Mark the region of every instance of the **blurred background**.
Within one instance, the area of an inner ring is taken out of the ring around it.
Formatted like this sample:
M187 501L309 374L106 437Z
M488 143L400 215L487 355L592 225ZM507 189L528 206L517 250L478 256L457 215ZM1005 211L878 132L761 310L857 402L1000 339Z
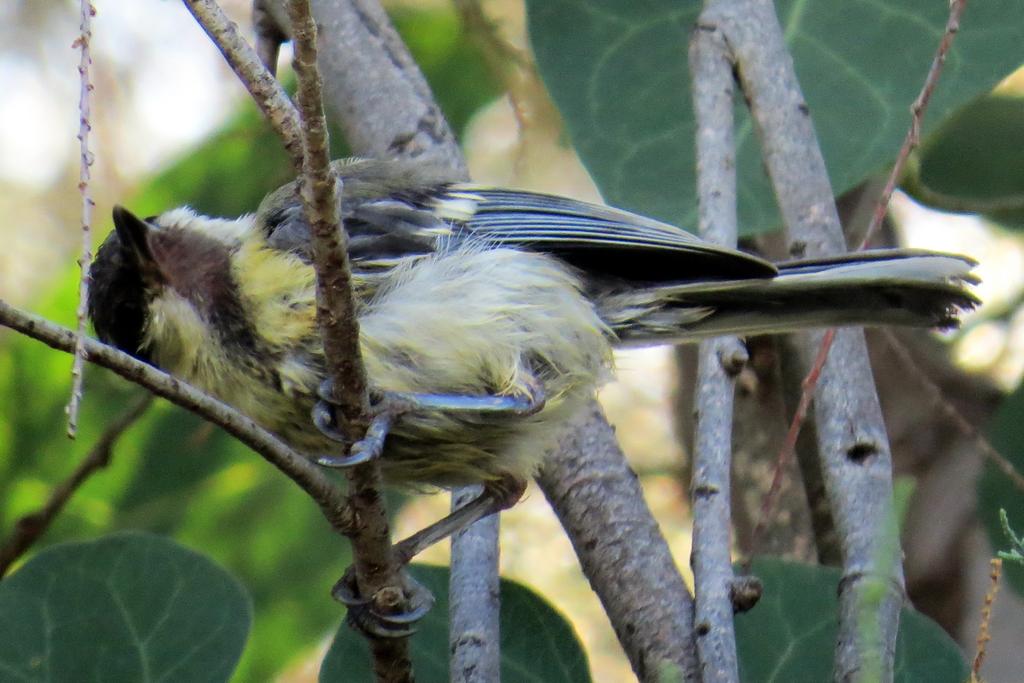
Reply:
M303 680L316 671L317 654L338 623L337 610L324 596L348 558L344 544L329 533L315 509L259 459L190 415L161 403L121 442L110 469L89 482L44 541L87 537L116 528L143 528L167 534L216 558L244 581L256 600L256 623L237 680ZM107 234L111 205L123 202L142 216L185 202L208 214L235 215L254 209L263 194L289 178L284 155L216 50L179 3L156 0L99 1L93 30L92 193L95 203L94 246ZM80 236L78 127L77 4L9 0L0 6L0 241L0 298L69 326L74 318ZM387 4L463 143L474 180L600 200L601 195L569 144L565 124L530 64L524 5L518 0L485 0L486 24L467 24L445 0L391 0ZM996 442L1015 452L1018 405L1011 402L1024 372L1024 251L1015 220L938 212L901 193L893 199L890 240L909 246L963 253L979 259L981 309L938 343L941 385L973 430L997 429ZM73 444L64 437L64 413L71 359L0 329L0 533L40 504L111 418L138 392L102 371L89 369L81 437ZM920 494L937 495L912 508L905 529L910 579L920 576L919 592L944 596L931 615L971 650L990 547L976 512L976 483L984 468L975 432L952 429L963 450L937 475L926 461L910 459L901 472ZM685 444L687 399L679 381L689 359L666 349L623 352L616 357L618 380L603 389L600 396L682 570L687 577L690 539ZM595 681L629 680L628 665L544 497L532 487L523 502L502 517L502 573L537 590L570 618L588 652ZM988 680L1004 680L1022 662L1011 646L1023 627L1015 591L1005 590L998 605L1005 625L996 627ZM913 440L908 450L938 448L921 442L922 422L900 411L907 387L888 389L882 381L895 446ZM445 513L448 496L413 496L401 503L396 532L404 536ZM961 501L937 529L924 523L942 498ZM251 36L248 1L223 0L224 7ZM1024 76L1016 75L999 85L1005 98L1020 98ZM740 390L755 401L766 380L753 371ZM519 70L490 69L504 52L527 61ZM1009 148L1021 140L1000 129L997 146ZM435 548L425 560L444 564L446 548ZM918 200L927 194L920 181L907 186ZM805 548L789 543L790 555L807 559ZM923 408L947 425L935 403ZM895 362L882 341L881 362ZM981 125L970 118L960 126L976 131ZM1014 124L1024 130L1019 104ZM336 134L337 156L345 152Z

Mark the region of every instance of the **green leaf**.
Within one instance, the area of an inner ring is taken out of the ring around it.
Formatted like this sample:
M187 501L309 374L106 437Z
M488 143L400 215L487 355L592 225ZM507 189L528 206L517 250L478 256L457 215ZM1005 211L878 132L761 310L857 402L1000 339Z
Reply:
M1024 228L1024 108L1024 97L1007 94L992 94L980 98L950 117L926 142L921 151L917 177L908 184L908 188L916 199L942 210L985 213L995 220L1013 227Z
M45 550L0 584L0 676L5 680L34 681L73 681L96 680L119 681L228 681L246 641L251 619L251 605L243 589L229 574L203 556L160 537L135 533L120 533L93 541L58 545Z
M527 0L529 31L540 71L566 122L567 129L581 157L608 202L686 227L695 226L694 128L686 54L689 36L702 4L692 0ZM895 155L910 123L909 108L922 86L947 18L947 3L898 0L877 3L818 0L780 0L775 3L801 86L810 109L837 196L881 169ZM1024 38L1024 22L1007 20L1022 15L1022 0L994 0L969 6L925 121L927 130L962 105L985 92L1019 63L1019 46ZM746 235L770 229L780 224L749 117L741 112L737 130L741 227Z
M826 681L832 678L833 655L837 634L838 586L841 575L839 569L786 562L775 559L763 558L754 562L753 573L764 582L764 595L752 611L736 616L736 633L742 680L760 683L799 681ZM969 671L957 645L938 625L914 610L902 609L896 648L894 680L903 683L962 683L967 679Z
M994 550L1006 550L1008 545L1000 517L1000 509L1005 509L1010 527L1017 530L1024 529L1024 493L1004 474L990 462L986 462L983 472L977 483L978 512ZM988 427L987 436L992 446L1020 472L1024 472L1024 383L1004 400ZM1003 569L1004 578L1019 595L1024 595L1024 567L1014 563L1005 563Z
M568 682L588 683L591 679L585 653L568 621L540 596L522 585L503 579L500 587L501 669L502 680L543 683ZM448 568L413 565L411 574L435 595L437 601L430 613L419 623L417 632L411 639L411 653L416 679L421 683L447 682L449 678L448 615ZM364 639L346 625L342 624L321 667L320 682L368 683L374 680L369 650Z

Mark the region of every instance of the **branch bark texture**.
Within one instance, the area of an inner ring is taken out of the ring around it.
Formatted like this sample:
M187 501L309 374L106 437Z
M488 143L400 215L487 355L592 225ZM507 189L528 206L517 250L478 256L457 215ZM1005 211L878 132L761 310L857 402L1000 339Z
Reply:
M662 680L663 666L677 667L685 681L700 681L693 635L693 600L674 563L669 548L644 500L635 472L631 470L602 411L595 401L573 419L561 438L556 452L548 457L537 480L571 540L585 574L598 595L638 678L645 682Z
M449 648L451 656L449 680L453 683L486 683L500 680L500 580L498 571L499 557L499 515L495 514L481 520L452 536L449 602ZM456 509L475 499L484 490L478 486L468 486L452 492L452 510Z
M730 469L731 464L734 379L747 359L745 349L736 337L724 337L701 342L698 353L697 413L691 493L694 521L691 561L695 585L695 633L703 683L739 681L731 591L734 577L731 564ZM689 55L697 131L696 141L700 235L723 246L735 246L737 238L737 208L733 106L733 74L727 46L720 30L699 23L691 38Z
M842 330L836 333L833 350L824 364L814 397L822 468L843 551L843 578L840 588L840 625L834 673L836 680L853 680L867 660L866 644L859 639L861 611L868 589L881 581L884 595L870 617L881 648L880 679L891 680L899 612L904 600L904 577L897 557L886 557L881 546L891 509L892 491L892 461L861 330ZM772 3L768 0L720 2L713 15L704 17L722 28L731 47L762 143L763 155L780 205L793 255L820 256L845 252L844 240L826 170L807 107L800 90ZM823 334L805 335L805 361L809 366Z
M373 158L395 158L418 159L452 170L461 178L468 178L468 171L454 135L431 92L420 70L377 0L313 0L313 12L323 37L319 43L320 67L324 78L328 107L339 120L349 143L356 154Z
M331 170L327 126L322 97L322 80L317 65L317 30L308 0L288 0L288 11L294 46L294 66L298 81L297 101L301 119L302 142L301 193L304 213L311 230L311 239L317 282L317 316L335 403L340 414L339 423L350 444L364 437L369 421L367 379L362 359L346 236L341 224L341 182ZM349 486L349 500L358 524L351 535L357 584L361 595L369 599L375 611L382 614L403 606L400 575L401 569L392 550L388 517L382 494L383 480L379 462L371 461L346 470ZM414 680L407 638L369 638L377 680L397 683Z

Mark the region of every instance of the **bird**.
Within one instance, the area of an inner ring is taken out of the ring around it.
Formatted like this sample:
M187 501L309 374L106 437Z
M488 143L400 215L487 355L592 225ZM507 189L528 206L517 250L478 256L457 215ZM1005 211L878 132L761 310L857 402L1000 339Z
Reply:
M820 327L894 325L949 328L979 301L967 286L976 282L972 258L920 250L892 249L774 263L758 256L707 242L682 229L631 212L553 195L457 182L440 169L418 162L345 158L332 164L343 186L341 201L362 355L372 393L403 396L414 404L395 420L378 451L385 480L412 488L524 482L536 471L563 423L611 376L614 348L685 343L716 336L776 333ZM190 383L240 410L296 449L316 460L339 449L335 439L310 418L323 403L326 364L316 319L316 284L308 226L294 180L267 196L254 213L231 219L206 217L184 206L142 219L121 206L113 210L113 228L92 263L88 310L99 338Z

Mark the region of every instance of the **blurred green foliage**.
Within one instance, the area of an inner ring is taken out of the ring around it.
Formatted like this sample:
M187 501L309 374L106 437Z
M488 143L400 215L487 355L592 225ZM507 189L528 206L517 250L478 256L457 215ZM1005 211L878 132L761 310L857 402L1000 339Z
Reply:
M1000 517L1000 509L1004 510L1011 528L1018 530L1024 529L1024 492L993 463L987 462L982 476L977 485L978 512L993 548L1000 550L1007 549L1007 540ZM1024 472L1024 386L1019 386L1004 402L988 427L986 434L992 446L1008 460L1018 472ZM1019 595L1024 595L1024 566L1014 563L1006 562L1003 568L1004 577Z
M922 147L916 167L917 173L910 176L904 186L919 201L945 210L982 213L998 223L1018 229L1024 226L1024 108L1024 96L1007 93L993 93L979 98L946 120Z
M329 598L330 588L350 562L348 543L333 534L316 506L286 478L230 437L183 410L161 401L117 443L112 464L78 492L40 545L95 536L115 529L143 529L170 536L209 555L241 580L252 597L256 617L235 681L268 680L313 648L336 626L344 609ZM55 485L68 475L110 421L121 414L139 391L110 373L89 367L86 374L86 392L77 441L69 442L64 433L71 358L14 334L0 334L0 391L5 407L0 413L0 537L5 536L18 516L37 510ZM184 203L211 215L233 216L254 210L264 194L291 179L292 173L282 146L248 99L240 111L223 129L153 178L128 204L137 214L150 215ZM402 10L395 19L456 131L460 132L473 112L498 94L498 88L449 7ZM69 266L49 294L32 306L37 313L65 325L73 324L77 293L77 271ZM348 154L339 131L333 130L331 151L338 157ZM233 81L224 87L241 88Z

